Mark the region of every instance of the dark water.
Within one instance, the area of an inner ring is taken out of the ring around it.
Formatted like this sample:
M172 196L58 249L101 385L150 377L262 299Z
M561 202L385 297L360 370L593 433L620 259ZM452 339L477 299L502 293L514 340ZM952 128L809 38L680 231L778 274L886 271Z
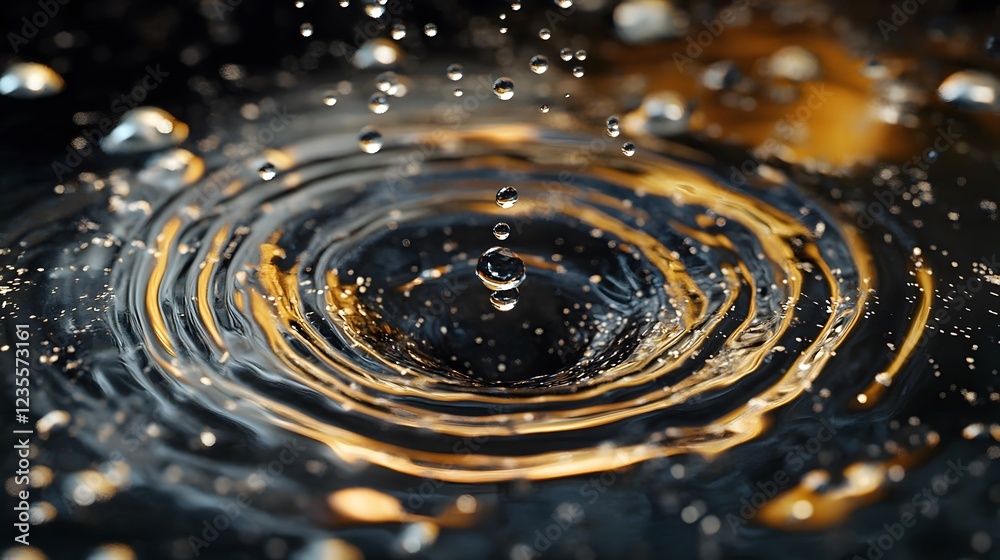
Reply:
M37 57L66 79L62 94L3 98L5 126L16 135L22 114L77 123L72 133L27 134L23 145L4 150L3 269L5 352L13 370L18 332L29 332L31 405L31 435L31 548L10 548L10 558L623 558L997 558L998 520L998 276L996 60L987 46L990 7L925 6L896 24L891 7L849 11L826 4L618 6L590 3L476 7L448 3L405 7L355 4L273 8L273 31L242 4L222 17L202 5L208 36L169 23L191 7L162 7L163 28L141 31L154 8L127 10L144 46L119 65L181 59L186 67L147 93L168 112L133 113L77 166L62 147L108 112L100 49ZM514 251L528 270L513 310L497 310L475 272L480 255L497 244ZM520 197L509 209L495 203L497 190L511 184ZM502 77L515 84L506 101L493 86ZM528 66L536 54L549 59L544 74ZM512 230L502 242L491 231L500 220ZM608 134L611 116L620 119L620 134ZM8 495L23 488L11 474Z

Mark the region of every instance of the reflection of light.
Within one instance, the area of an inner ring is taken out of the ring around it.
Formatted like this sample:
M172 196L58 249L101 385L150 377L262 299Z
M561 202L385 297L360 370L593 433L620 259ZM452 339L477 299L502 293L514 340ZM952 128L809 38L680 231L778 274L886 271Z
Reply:
M384 45L378 45L373 51L373 55L376 61L382 64L388 65L394 63L396 59L396 53L391 47Z
M45 81L41 76L37 75L31 75L25 80L25 84L28 89L35 92L40 91L45 87Z

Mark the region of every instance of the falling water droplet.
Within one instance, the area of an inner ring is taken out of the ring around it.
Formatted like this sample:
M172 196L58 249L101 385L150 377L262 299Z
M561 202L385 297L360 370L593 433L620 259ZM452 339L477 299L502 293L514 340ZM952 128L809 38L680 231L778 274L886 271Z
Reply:
M606 122L607 132L608 136L613 137L618 137L620 133L620 120L614 116L608 117Z
M636 151L636 147L632 142L627 142L622 145L622 153L627 156L630 157L634 155Z
M521 9L521 5L519 2L515 2L510 4L512 10L514 11L518 11Z
M546 104L544 104L539 107L539 111L542 113L548 113L550 110L550 106Z
M346 8L350 6L349 0L340 0L339 5L342 8Z
M586 60L587 56L587 54L585 50L577 50L575 54L575 58L580 61L582 61Z
M314 30L312 24L307 22L302 24L299 29L300 34L304 37L312 37Z
M531 69L534 73L539 74L543 74L547 70L549 65L548 60L545 56L541 55L537 55L532 57L529 63Z
M0 77L0 94L16 98L26 99L44 97L54 95L63 90L65 83L61 76L46 65L34 63L17 63L11 65Z
M551 37L551 31L547 28L541 28L538 33L539 37L543 40L549 40Z
M458 64L453 64L448 66L447 70L447 74L448 78L452 81L457 81L462 79L463 75L463 69L462 65Z
M508 238L511 231L510 227L507 223L503 222L499 222L494 226L493 231L494 236L499 240L504 240Z
M395 40L400 40L406 37L406 29L404 24L400 23L397 23L393 25L391 33L391 37Z
M584 75L584 71L583 67L578 66L573 68L572 73L574 77L579 78L583 77Z
M554 2L559 8L563 8L564 9L569 8L573 6L573 1L571 0L554 0Z
M490 299L491 304L499 311L509 311L513 309L518 302L519 296L519 291L515 288L505 290L500 290L492 292Z
M336 105L338 99L332 94L328 94L324 96L323 101L324 105L331 107Z
M514 94L514 83L510 78L502 77L494 82L493 88L496 95L502 100L508 100L512 98Z
M503 208L511 208L518 200L518 191L512 186L505 186L498 190L496 197L496 203Z
M510 249L499 247L492 247L483 253L478 262L476 271L478 276L485 286L493 290L509 290L517 287L523 282L526 276L526 270L523 261Z
M464 93L462 89L460 88L455 88L451 94L455 97L461 97Z
M437 25L433 23L429 23L424 26L424 32L427 37L434 37L437 35L438 31Z
M379 93L375 93L369 98L368 105L369 109L375 114L383 114L387 112L389 108L389 104L387 98L383 95Z
M398 87L398 76L392 72L383 72L376 76L376 82L375 80L376 89L383 92L392 94L394 88Z
M573 56L573 51L568 48L561 49L559 54L560 58L564 61L568 61L572 60Z
M305 2L301 0L297 0L294 4L295 8L302 9L300 8L304 8L305 4Z
M371 154L377 153L382 147L383 141L381 133L371 128L367 128L362 130L359 136L359 145L364 152Z
M952 74L945 79L938 88L938 95L943 101L964 109L1000 112L1000 80L992 74L981 71L963 70Z
M365 0L364 5L365 12L372 18L378 18L382 16L385 12L384 3L377 0Z
M276 169L274 165L270 163L266 163L258 169L258 174L261 179L265 181L269 181L273 179L276 175Z

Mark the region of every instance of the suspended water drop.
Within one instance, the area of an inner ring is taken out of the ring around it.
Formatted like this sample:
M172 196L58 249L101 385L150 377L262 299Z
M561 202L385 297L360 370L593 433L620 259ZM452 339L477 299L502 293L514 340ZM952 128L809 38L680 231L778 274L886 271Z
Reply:
M448 66L447 70L447 74L448 78L452 81L457 81L462 79L463 75L463 66L459 64L453 64Z
M404 24L400 23L393 24L393 27L391 33L391 37L395 40L400 40L406 37L406 28Z
M550 106L546 104L544 104L539 107L539 111L542 113L548 113L550 110Z
M587 56L587 54L585 50L577 50L575 54L575 58L580 61L582 61L586 60Z
M493 290L509 290L517 287L523 282L526 276L526 270L523 261L510 249L499 247L492 247L483 253L478 262L476 270L478 276L485 286Z
M385 12L384 2L380 2L379 0L365 0L364 7L366 14L372 18L378 18L382 16Z
M501 27L498 31L502 34L506 34L508 32L508 28L506 27Z
M138 107L125 113L117 126L99 142L104 153L125 154L157 150L180 144L188 137L189 127L164 110L153 107Z
M560 58L564 61L568 61L572 60L573 56L573 51L568 48L562 48L559 53Z
M622 145L622 153L627 156L630 157L634 155L636 151L636 147L632 142L627 142Z
M502 77L494 82L493 88L496 95L502 100L508 100L512 98L514 94L514 83L510 78Z
M333 94L329 93L324 96L323 101L324 105L331 107L337 104L337 98Z
M374 38L364 43L353 56L351 60L352 64L358 68L363 69L375 66L390 66L397 63L402 57L402 52L396 44L384 38Z
M375 82L376 87L380 92L391 93L394 88L398 87L398 75L392 72L384 72L377 75Z
M620 133L620 120L614 116L608 117L606 122L607 132L608 136L613 137L618 137Z
M305 4L305 2L301 0L297 0L294 4L295 7L299 9L304 8Z
M312 24L306 22L301 25L299 29L300 34L304 37L309 37L313 35L314 30Z
M14 63L0 77L0 94L16 98L27 99L43 97L54 95L62 91L65 85L64 81L61 76L46 65L35 63Z
M375 93L369 98L368 105L369 109L375 114L383 114L389 110L389 104L387 99L383 94Z
M437 25L433 23L429 23L424 26L424 32L427 37L434 37L437 35L438 31Z
M454 97L461 97L464 93L462 89L460 88L455 88L452 93Z
M341 8L345 8L349 7L349 0L340 0L339 5Z
M496 203L503 208L511 208L518 200L518 191L512 186L505 186L498 190L496 196Z
M992 74L981 71L963 70L952 74L945 79L938 88L938 95L944 101L959 107L972 110L986 110L994 112L1000 112L1000 100L997 95L1000 90L1000 81Z
M504 240L508 238L511 231L510 227L507 223L503 222L499 222L494 226L493 231L494 236L499 240Z
M549 65L548 60L545 56L541 55L537 55L532 57L529 63L531 69L534 73L539 74L543 74L547 70Z
M270 163L266 163L258 169L258 174L261 179L265 181L269 181L273 179L277 174L276 169L274 165Z
M370 154L377 153L382 148L383 142L381 133L371 128L364 128L358 136L360 146L363 151Z
M495 291L491 293L490 300L491 304L499 311L508 311L513 309L519 301L519 291L515 288Z
M519 11L521 8L521 4L518 2L514 2L510 4L512 10L515 11Z
M559 8L563 8L564 9L569 8L573 6L573 1L571 0L554 0L554 2Z
M551 31L547 28L541 28L538 33L539 37L543 40L549 40L551 37Z
M574 77L579 78L583 77L584 75L584 71L583 67L578 66L573 68L572 73Z

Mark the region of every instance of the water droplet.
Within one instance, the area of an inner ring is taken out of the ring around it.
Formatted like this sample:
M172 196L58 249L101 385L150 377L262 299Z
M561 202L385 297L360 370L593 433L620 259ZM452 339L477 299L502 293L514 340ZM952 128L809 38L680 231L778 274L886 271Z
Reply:
M378 18L382 16L385 12L384 2L377 0L365 0L364 7L366 14L373 18Z
M138 179L148 184L163 188L173 189L192 184L202 176L205 170L205 164L203 160L188 150L180 149L175 149L152 156L143 169L138 172Z
M1000 90L1000 80L990 73L979 71L964 70L952 74L945 79L938 88L938 95L944 101L959 107L972 110L987 110L1000 113L1000 100L997 95Z
M138 107L125 113L117 126L99 142L104 153L124 154L158 150L179 144L188 137L189 127L164 110L153 107Z
M499 222L494 226L493 231L494 236L499 240L504 240L508 238L511 231L510 227L507 223L503 222Z
M368 105L369 109L375 114L383 114L389 110L389 104L387 98L383 95L379 93L375 93L369 98Z
M492 247L483 253L478 262L476 270L478 276L485 286L493 290L509 290L517 287L523 282L526 276L526 270L523 261L510 249L499 247Z
M462 89L460 88L455 88L452 93L454 97L461 97L464 93Z
M627 142L622 145L622 153L627 156L630 157L634 155L636 151L636 147L632 142Z
M548 113L550 110L550 106L546 104L544 104L539 107L539 111L542 113Z
M644 99L641 110L642 114L645 119L644 127L647 132L660 136L669 136L683 133L688 130L690 116L686 99L678 93L670 91L652 93Z
M261 179L265 181L269 181L273 179L277 174L276 169L274 165L270 163L266 163L258 169L258 174Z
M559 53L560 58L564 61L568 61L572 60L573 56L573 51L568 48L562 48Z
M510 78L502 77L494 82L493 88L496 95L502 100L508 100L512 98L514 94L514 83Z
M314 30L312 24L307 22L302 24L299 29L300 34L304 37L309 37L313 35Z
M331 107L336 105L338 99L332 94L328 94L324 96L323 101L324 105Z
M358 68L363 69L375 66L390 66L397 63L402 57L402 52L396 44L384 38L376 38L368 41L363 44L354 55L351 60L352 64Z
M587 56L587 54L585 50L578 50L575 54L575 56L577 60L582 61L586 60Z
M563 8L564 9L569 8L573 6L573 1L571 0L554 0L554 2L559 8Z
M583 67L573 67L572 73L574 77L580 78L584 76L584 71Z
M453 64L448 66L447 70L447 74L448 78L452 81L457 81L462 79L463 75L463 69L462 65L458 64Z
M508 28L506 27L501 27L498 31L502 34L506 34L508 32Z
M391 37L395 40L400 40L406 37L406 28L404 24L400 23L393 24L393 27L391 33Z
M438 31L437 25L433 23L429 23L424 26L424 32L427 37L434 37L437 35Z
M781 48L770 57L767 67L772 75L795 81L806 81L816 78L819 74L820 66L819 59L805 48L795 45L790 45Z
M548 60L545 56L541 55L537 55L532 57L529 63L531 69L534 73L539 74L543 74L547 70L549 65Z
M608 136L613 137L618 137L620 133L620 120L614 116L608 117L606 122L607 132Z
M491 304L499 311L508 311L513 309L519 301L519 291L515 288L505 290L500 290L492 292L490 299Z
M377 75L375 83L376 89L381 92L390 93L390 95L393 93L393 89L398 87L398 76L392 72L384 72Z
M518 200L518 191L512 186L505 186L498 190L496 197L496 203L503 208L511 208Z
M0 77L0 94L15 98L26 99L44 97L54 95L62 91L65 85L64 81L61 76L46 65L35 63L14 63Z
M539 37L543 40L549 40L551 37L551 31L547 28L541 28L538 33Z
M360 146L363 151L370 154L377 153L382 147L383 143L382 134L371 128L364 128L358 136Z
M342 8L346 8L350 6L349 0L340 0L339 5Z
M514 2L510 4L512 10L515 11L519 11L521 8L521 4L518 2Z
M301 0L297 0L294 4L295 8L302 9L300 8L304 8L305 4L305 2Z

